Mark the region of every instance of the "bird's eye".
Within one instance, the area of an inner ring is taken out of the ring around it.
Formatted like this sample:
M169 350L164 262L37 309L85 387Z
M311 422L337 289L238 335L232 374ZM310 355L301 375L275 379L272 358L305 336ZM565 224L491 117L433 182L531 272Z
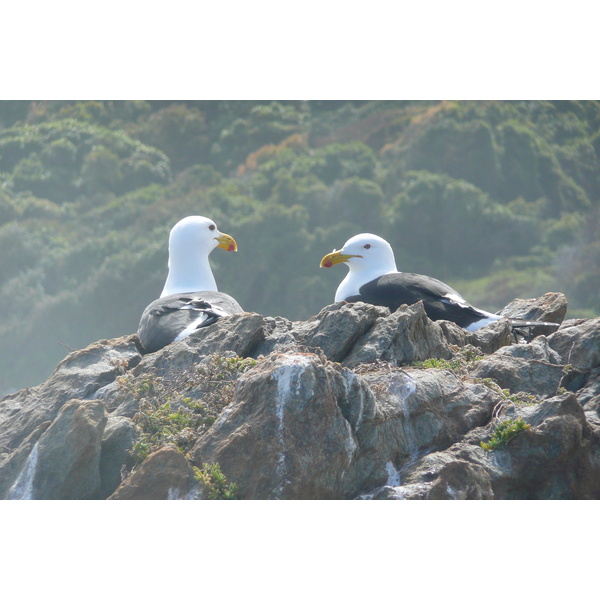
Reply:
M209 227L210 230L213 231L217 228L216 227L214 224L211 224Z
M371 248L371 244L365 244L364 246L365 250L366 248L367 250Z

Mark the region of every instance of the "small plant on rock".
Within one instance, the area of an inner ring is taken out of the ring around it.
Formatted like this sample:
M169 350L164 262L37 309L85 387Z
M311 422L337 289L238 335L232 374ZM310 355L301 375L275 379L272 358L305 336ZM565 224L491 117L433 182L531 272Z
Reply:
M504 447L520 432L530 429L530 425L525 422L523 418L519 417L518 419L510 419L499 424L496 428L489 442L480 442L480 446L487 451L499 449Z
M233 399L237 377L257 364L255 359L214 355L198 365L186 370L173 372L161 377L150 375L138 378L134 377L130 374L119 378L119 387L122 394L134 398L138 403L138 410L132 419L141 430L141 435L132 450L137 465L151 453L157 450L164 444L172 443L184 454L190 450L199 437L207 431L221 412Z
M195 479L203 485L208 494L208 499L219 500L229 500L238 499L238 486L234 483L228 483L226 477L222 472L218 463L202 464L202 469L194 466Z
M451 359L437 358L431 358L414 363L413 367L426 369L430 368L439 369L447 369L463 375L467 373L467 368L473 363L480 360L484 357L483 353L477 348L470 346L466 346L457 350Z

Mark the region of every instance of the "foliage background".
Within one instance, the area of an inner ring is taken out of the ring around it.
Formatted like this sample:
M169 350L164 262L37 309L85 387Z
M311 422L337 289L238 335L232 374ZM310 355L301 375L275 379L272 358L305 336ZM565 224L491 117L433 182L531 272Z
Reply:
M319 270L319 258L358 232L369 231L386 237L395 249L399 270L427 273L448 282L479 307L497 311L515 297L533 297L548 291L563 291L569 300L569 317L597 315L600 310L600 103L593 101L466 101L462 102L428 101L1 101L0 112L0 394L42 381L68 352L96 340L135 332L142 309L160 294L166 275L168 230L181 218L190 214L208 215L239 242L238 254L214 251L211 260L219 288L237 298L246 310L304 320L331 302L345 269Z

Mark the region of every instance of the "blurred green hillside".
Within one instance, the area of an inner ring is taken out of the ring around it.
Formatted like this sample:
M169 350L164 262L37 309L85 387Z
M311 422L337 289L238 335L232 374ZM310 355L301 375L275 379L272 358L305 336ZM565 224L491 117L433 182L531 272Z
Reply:
M600 314L600 102L284 101L174 101L54 102L1 101L0 112L0 393L41 382L67 352L97 340L135 332L142 309L160 294L167 273L167 241L170 228L185 215L198 214L211 217L240 244L238 254L213 251L211 259L219 289L236 297L246 310L295 320L306 319L331 302L346 269L319 270L319 259L358 232L369 231L383 236L394 246L399 270L425 273L448 282L479 307L496 311L516 297L529 298L553 290L567 294L570 317Z

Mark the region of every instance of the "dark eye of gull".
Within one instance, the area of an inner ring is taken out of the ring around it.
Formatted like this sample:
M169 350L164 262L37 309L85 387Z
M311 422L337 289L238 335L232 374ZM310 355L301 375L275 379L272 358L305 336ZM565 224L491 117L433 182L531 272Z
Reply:
M368 244L364 245L365 250L366 249L370 249L371 248L371 244Z
M210 230L213 231L217 228L216 227L214 224L211 224L209 227Z

